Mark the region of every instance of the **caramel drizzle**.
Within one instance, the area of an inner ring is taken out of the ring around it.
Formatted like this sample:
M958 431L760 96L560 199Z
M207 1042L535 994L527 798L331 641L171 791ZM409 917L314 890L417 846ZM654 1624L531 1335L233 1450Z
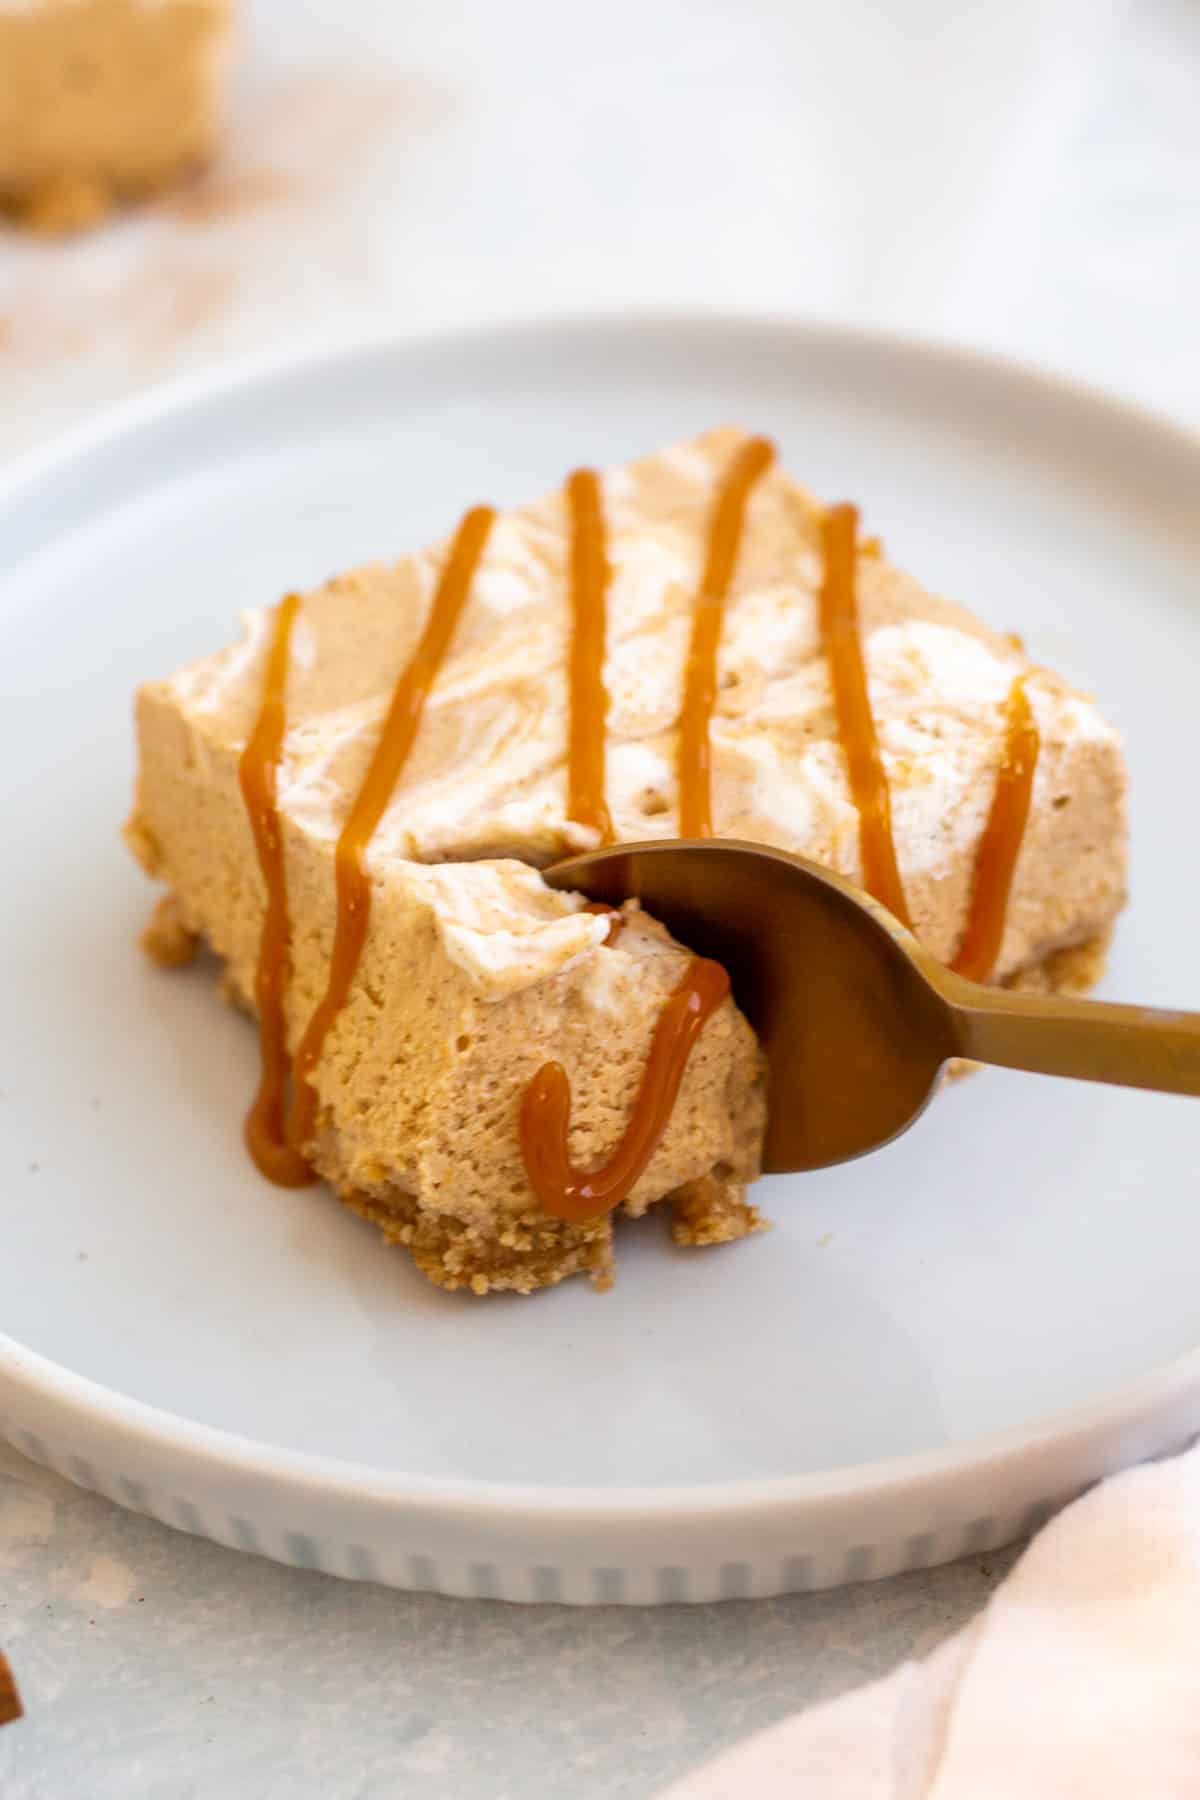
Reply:
M858 510L847 502L828 509L822 517L823 573L819 605L820 625L832 681L839 736L846 762L851 796L859 817L859 838L864 887L904 925L912 927L898 866L892 828L890 795L870 702L858 616L856 582Z
M986 825L978 847L970 906L962 943L951 965L954 971L976 981L984 981L993 970L1002 945L1013 878L1026 827L1040 747L1040 737L1023 675L1013 681L1007 700L1007 727L1005 748Z
M366 851L389 803L416 738L430 690L448 650L495 517L494 509L476 506L463 517L444 565L421 639L395 687L379 741L338 840L335 853L337 910L333 948L325 992L313 1013L297 1050L294 1063L293 1102L288 1122L288 1142L297 1149L309 1146L314 1134L319 1099L312 1079L329 1033L349 995L367 937L371 906L371 885L366 863Z
M606 727L609 698L603 678L607 623L607 588L609 579L600 486L598 475L588 468L572 472L565 486L571 521L570 579L573 628L569 659L568 818L597 831L601 845L613 842L614 833L605 795Z
M718 491L710 520L705 564L695 603L679 725L678 768L680 836L697 839L713 835L711 795L711 756L710 723L717 696L717 660L725 603L736 566L751 489L775 459L775 448L769 440L760 437L748 439L739 449Z
M608 917L609 923L608 933L604 941L606 947L614 947L627 922L619 910L604 902L588 902L581 909L584 913Z
M261 1071L257 1094L245 1122L245 1141L258 1170L280 1186L302 1186L314 1179L308 1164L285 1141L284 1106L290 1069L284 1001L290 970L289 927L285 867L277 799L277 779L286 725L286 688L291 636L300 601L299 594L289 594L277 607L257 719L239 761L239 781L267 894L255 979L255 996L259 1019Z
M571 1162L568 1144L572 1094L566 1071L558 1061L542 1065L524 1092L520 1113L520 1143L527 1176L546 1213L572 1223L583 1223L611 1210L627 1197L652 1159L670 1120L690 1053L706 1021L729 994L729 978L720 964L693 956L681 980L660 1011L635 1103L621 1140L603 1166L581 1171Z

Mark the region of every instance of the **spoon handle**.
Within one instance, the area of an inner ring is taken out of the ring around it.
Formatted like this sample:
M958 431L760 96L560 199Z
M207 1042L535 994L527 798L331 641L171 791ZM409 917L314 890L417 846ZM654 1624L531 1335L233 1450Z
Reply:
M942 990L951 1007L959 1054L976 1061L1039 1073L1189 1095L1200 1095L1200 1014L989 990L956 978Z

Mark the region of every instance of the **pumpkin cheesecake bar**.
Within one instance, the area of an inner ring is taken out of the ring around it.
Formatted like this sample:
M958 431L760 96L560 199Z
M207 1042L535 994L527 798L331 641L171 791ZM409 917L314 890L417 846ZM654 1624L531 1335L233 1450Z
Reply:
M129 841L172 896L152 944L169 961L201 936L225 959L233 993L264 1015L264 1057L301 1097L251 1117L260 1164L284 1180L314 1168L445 1284L529 1289L581 1270L608 1275L612 1211L672 1198L683 1241L721 1242L758 1223L742 1192L756 1169L763 1117L762 1073L749 1027L715 988L652 1152L625 1187L591 1176L620 1162L670 1009L677 1025L699 964L640 912L615 923L546 888L537 868L596 843L715 833L773 844L822 862L871 889L942 959L981 979L1045 986L1085 985L1095 974L1126 887L1125 768L1118 738L1090 701L956 604L930 595L859 535L853 507L824 507L781 470L767 441L728 427L601 474L581 469L543 501L503 514L475 507L447 543L349 574L249 616L238 643L139 693L140 772ZM551 1063L565 1070L571 1110L553 1174L526 1126L562 1107L542 1077Z
M116 203L156 192L209 160L215 148L221 88L231 34L231 0L0 0L0 206L32 229L45 232L69 231L91 224Z

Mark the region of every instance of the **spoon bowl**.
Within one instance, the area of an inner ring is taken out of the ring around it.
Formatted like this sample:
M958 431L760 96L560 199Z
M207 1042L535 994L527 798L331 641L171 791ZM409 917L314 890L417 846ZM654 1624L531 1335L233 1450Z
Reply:
M692 950L725 965L739 1005L755 1030L768 1064L768 1119L763 1150L763 1172L811 1171L873 1151L905 1131L923 1113L947 1061L958 1056L1038 1072L1200 1095L1200 1016L1017 993L972 983L944 968L893 916L843 877L782 850L730 839L659 840L611 847L568 859L545 872L549 884L613 905L634 897Z

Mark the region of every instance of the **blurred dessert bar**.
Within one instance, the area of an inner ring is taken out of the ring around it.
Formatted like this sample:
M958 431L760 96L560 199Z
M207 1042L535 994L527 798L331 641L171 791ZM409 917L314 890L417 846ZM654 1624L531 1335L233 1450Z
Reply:
M0 209L33 230L50 233L80 229L95 222L117 203L155 193L210 160L216 145L222 80L231 33L232 0L0 0Z

